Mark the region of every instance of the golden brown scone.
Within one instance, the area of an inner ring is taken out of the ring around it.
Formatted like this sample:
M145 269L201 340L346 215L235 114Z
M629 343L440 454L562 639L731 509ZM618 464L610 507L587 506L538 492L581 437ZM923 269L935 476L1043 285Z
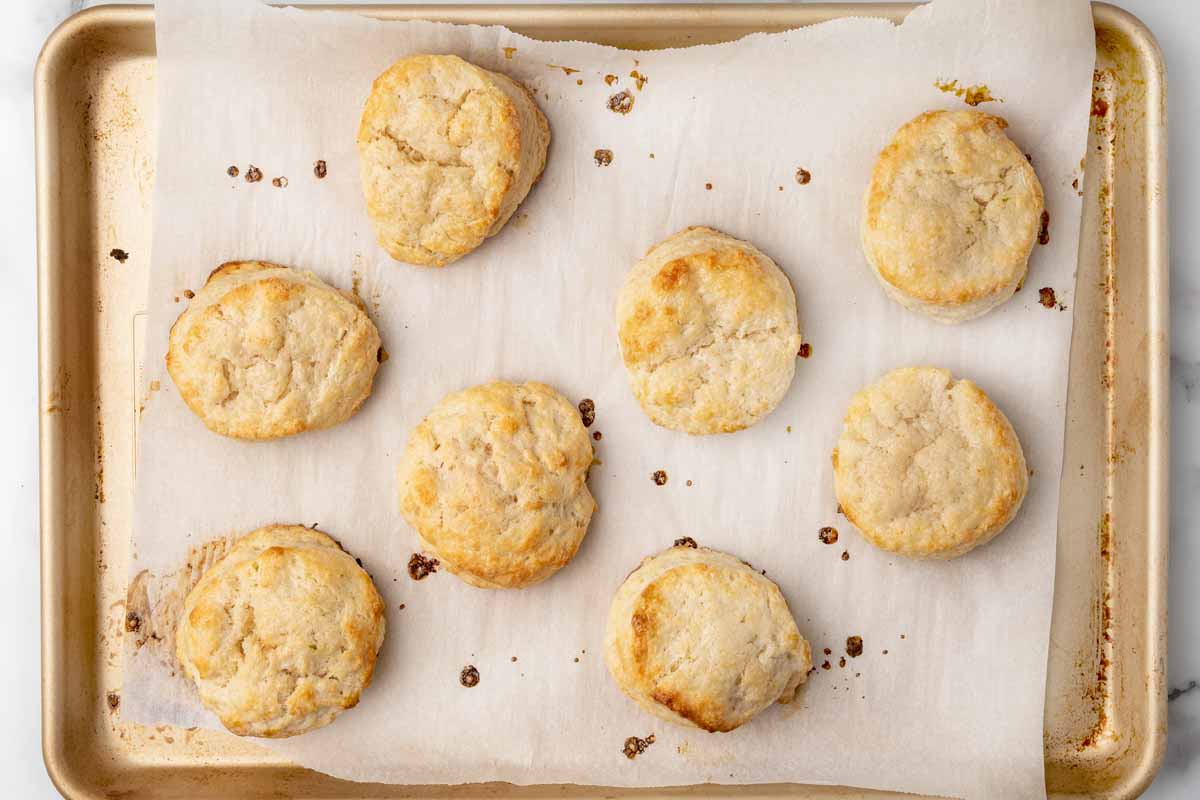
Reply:
M833 458L837 500L846 516L874 546L909 557L945 559L959 556L995 537L1016 515L1028 488L1028 472L1019 440L1007 418L977 385L968 380L955 380L948 371L928 366L894 370L853 396Z
M203 703L236 735L276 738L295 736L328 724L345 709L355 706L371 679L385 632L383 603L370 577L335 541L322 532L294 525L272 525L252 532L235 543L231 550L202 577L187 597L176 633L176 654L187 676L194 682Z
M887 294L899 304L947 324L976 318L1012 297L1023 281L1044 210L1043 190L1031 164L1005 133L1006 120L980 111L928 111L902 127L877 159L864 200L861 235L864 252Z
M750 244L707 227L689 227L652 247L630 272L618 296L617 319L621 350L633 392L647 416L658 425L692 434L730 433L750 426L772 411L784 397L793 377L800 338L794 292L786 276L771 259Z
M379 362L380 338L359 297L326 285L311 273L261 261L229 262L216 269L171 329L166 366L184 401L211 431L227 436L254 440L272 439L335 425L353 416L370 393Z
M596 506L585 481L594 453L578 410L560 394L544 384L492 382L447 395L412 432L398 470L401 513L420 536L421 544L464 581L480 588L519 588L540 582L567 564L580 546Z
M812 667L810 645L800 634L782 593L774 582L731 555L706 548L676 546L647 558L627 577L613 598L605 630L605 655L607 667L621 690L641 707L663 720L715 732L733 731L774 702L790 703Z
M362 182L368 211L381 246L396 260L418 265L443 266L463 256L500 231L542 173L550 139L549 124L526 88L507 76L485 70L452 55L416 55L399 60L377 78L364 107L358 137Z

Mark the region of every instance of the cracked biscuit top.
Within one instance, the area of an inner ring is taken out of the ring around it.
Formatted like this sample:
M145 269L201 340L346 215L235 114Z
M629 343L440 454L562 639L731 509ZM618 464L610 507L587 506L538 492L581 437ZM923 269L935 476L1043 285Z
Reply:
M385 632L384 605L369 575L333 539L318 530L292 525L272 525L255 531L238 540L221 560L208 570L186 597L176 632L176 654L185 674L193 681L205 707L216 714L226 728L237 735L276 738L295 736L328 724L344 710L356 705L363 690L370 684Z
M482 69L453 55L415 55L399 60L376 79L363 111L357 140L365 201L380 244L395 260L418 265L443 266L469 253L502 228L535 183L544 168L550 136L548 123L527 89L509 77Z
M727 732L735 729L775 702L790 703L811 667L811 647L801 635L779 587L769 578L729 554L703 547L677 546L645 559L624 581L612 599L605 631L605 661L618 687L646 711L664 720L713 732Z
M380 336L358 296L328 286L311 273L263 262L229 262L215 270L171 329L166 366L184 401L211 431L234 438L258 440L272 439L335 425L351 417L369 396L379 363Z
M944 559L959 556L995 537L1014 518L1026 494L1029 478L1021 445L1008 419L982 390L970 380L955 380L947 370L930 367L896 369L854 395L847 411L842 432L832 456L837 500L844 514L869 542L882 549L910 557Z
M520 588L544 580L569 562L581 544L596 506L586 482L594 452L577 408L553 389L540 383L515 384L497 381L447 395L412 432L398 468L400 509L407 522L417 531L423 547L437 556L448 569L469 584L483 588Z
M707 227L690 227L653 246L633 268L620 291L617 304L617 321L621 350L633 392L650 420L662 426L695 435L737 431L753 424L777 407L792 382L800 341L795 296L787 277L771 259L750 244Z
M864 253L888 295L902 305L943 322L958 322L980 316L1011 297L1022 283L1041 222L1044 203L1042 187L1029 161L1005 133L1006 121L981 111L928 111L902 127L878 157L866 192L860 230Z

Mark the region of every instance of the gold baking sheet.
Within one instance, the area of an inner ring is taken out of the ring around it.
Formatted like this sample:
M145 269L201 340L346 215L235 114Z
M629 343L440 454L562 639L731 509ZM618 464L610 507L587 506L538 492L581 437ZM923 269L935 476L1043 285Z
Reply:
M393 786L344 782L287 764L249 742L211 731L144 727L120 722L121 653L132 509L134 434L144 287L148 276L155 153L155 52L152 8L103 6L74 15L47 40L36 70L42 570L43 742L46 765L55 784L69 797L300 797L304 798L684 795L816 798L901 797L880 792L786 784L634 790L554 785ZM1083 186L1084 210L1069 383L1067 432L1045 722L1047 784L1052 797L1133 798L1152 780L1165 744L1169 322L1166 217L1165 67L1152 36L1136 19L1114 7L1096 3L1097 68L1094 111ZM902 18L911 5L584 6L336 6L336 10L388 18L500 24L541 39L583 39L630 48L664 47L730 40L754 31L782 30L850 14Z

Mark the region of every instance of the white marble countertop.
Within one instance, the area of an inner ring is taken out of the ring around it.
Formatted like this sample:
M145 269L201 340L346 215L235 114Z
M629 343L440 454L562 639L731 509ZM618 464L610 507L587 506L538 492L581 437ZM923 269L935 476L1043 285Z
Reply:
M6 557L0 560L0 607L6 608L8 655L0 661L0 683L10 694L0 729L0 774L4 774L4 796L20 798L57 797L45 773L40 752L38 511L37 506L36 286L32 70L38 52L48 33L71 13L94 3L77 0L7 0L2 6L6 32L0 55L0 151L4 156L4 180L0 195L0 241L5 242L0 280L0 341L7 342L13 369L0 392L0 508L8 525ZM1144 797L1163 800L1200 797L1200 579L1200 542L1188 526L1200 513L1200 255L1200 153L1191 139L1200 126L1200 3L1177 0L1114 0L1142 19L1156 35L1165 55L1169 77L1172 322L1172 471L1170 629L1168 750L1160 774Z

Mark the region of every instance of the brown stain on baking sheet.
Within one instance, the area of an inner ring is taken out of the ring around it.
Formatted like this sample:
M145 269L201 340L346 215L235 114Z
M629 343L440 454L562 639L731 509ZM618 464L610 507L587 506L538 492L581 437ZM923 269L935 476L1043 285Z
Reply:
M461 685L468 688L472 688L478 685L480 681L480 674L477 668L473 665L467 665L461 671L459 677Z
M956 80L945 81L939 80L934 82L934 86L944 93L952 94L961 99L969 106L974 107L986 102L1005 102L1000 98L994 97L989 87L985 84L969 85L971 86L962 85Z
M630 113L634 105L634 95L628 90L623 90L610 96L606 102L606 107L611 111L622 115L626 115Z
M644 738L640 738L636 736L630 736L624 742L622 751L626 758L632 760L647 750L656 740L655 735L651 734Z
M581 417L582 424L586 427L590 427L595 422L595 405L593 400L589 398L585 398L579 402L578 407Z
M410 578L415 581L419 581L425 579L429 575L437 572L440 562L437 558L427 557L418 553L413 553L408 562L407 568Z

